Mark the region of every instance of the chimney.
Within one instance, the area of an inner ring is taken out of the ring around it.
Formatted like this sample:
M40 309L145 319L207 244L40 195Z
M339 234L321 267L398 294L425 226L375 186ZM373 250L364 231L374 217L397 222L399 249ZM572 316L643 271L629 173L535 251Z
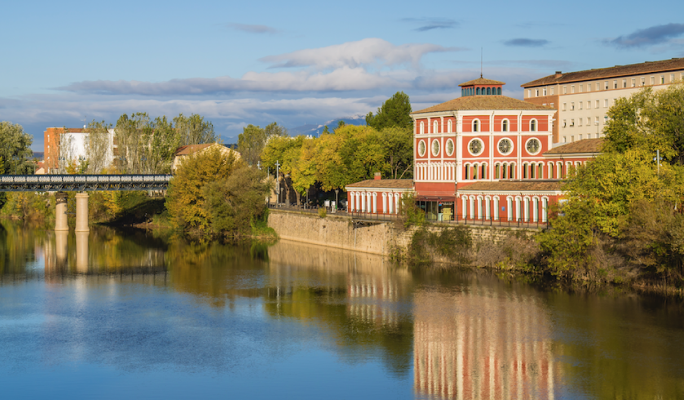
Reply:
M381 172L375 172L374 175L374 180L381 180Z
M555 78L560 78L562 75L562 71L556 71L555 74Z

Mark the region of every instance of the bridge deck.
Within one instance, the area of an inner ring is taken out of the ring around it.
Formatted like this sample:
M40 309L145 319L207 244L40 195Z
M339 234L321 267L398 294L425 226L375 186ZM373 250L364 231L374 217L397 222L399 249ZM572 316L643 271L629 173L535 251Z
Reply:
M0 175L0 192L37 191L41 192L50 191L121 191L144 190L166 190L173 175L129 174L131 175Z

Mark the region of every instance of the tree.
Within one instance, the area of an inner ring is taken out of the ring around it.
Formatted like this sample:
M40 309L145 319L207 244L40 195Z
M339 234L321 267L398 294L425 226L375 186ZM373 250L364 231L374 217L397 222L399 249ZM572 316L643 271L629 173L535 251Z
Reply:
M238 138L238 149L243 159L249 165L256 165L260 158L263 150L269 140L276 137L288 137L287 130L283 127L279 126L275 121L263 129L258 126L255 126L251 124L243 128L243 133L240 134Z
M412 129L413 125L413 121L410 115L412 110L410 103L409 96L402 92L397 92L390 98L384 102L375 115L371 112L366 117L366 124L380 131L385 128L396 127L408 129Z
M287 204L290 200L289 196L290 186L287 180L287 175L291 174L292 170L298 162L302 144L305 139L302 135L294 138L281 136L271 138L265 146L261 155L261 159L263 163L263 167L267 167L276 172L276 162L279 163L279 175L278 179L282 182L285 189L286 199Z
M236 158L233 152L222 152L219 146L214 146L188 157L178 168L174 177L170 183L166 203L172 225L183 232L197 235L208 232L211 226L211 214L205 206L205 197L204 186L211 182L227 179L234 171L243 165L242 161Z
M265 179L265 173L255 168L242 165L231 173L228 177L210 182L204 186L203 195L206 200L204 204L209 217L211 229L215 235L224 236L243 236L251 234L252 226L256 220L262 219L266 211L265 198L268 194L269 185Z
M87 125L87 134L85 146L86 153L86 157L88 164L88 173L93 174L99 174L108 167L112 160L113 150L109 132L112 126L104 121L98 122L94 120Z
M185 117L182 113L173 119L174 125L180 136L180 145L215 143L218 141L212 123L204 120L202 116L196 114L192 114L188 117Z
M32 141L32 137L24 131L21 125L4 121L0 123L0 157L3 161L0 167L7 174L30 174L34 173L35 164L32 160L33 153L30 148Z
M384 149L386 162L389 167L389 178L394 179L413 178L413 134L412 129L401 128L396 126L394 127L384 128L380 133Z
M133 113L130 117L124 113L117 121L115 131L115 136L117 140L118 155L117 160L119 170L123 173L143 173L142 157L148 144L147 140L150 134L149 117L147 113Z
M74 138L65 126L61 131L59 135L58 150L59 148L58 167L58 174L74 174L76 161L75 159Z

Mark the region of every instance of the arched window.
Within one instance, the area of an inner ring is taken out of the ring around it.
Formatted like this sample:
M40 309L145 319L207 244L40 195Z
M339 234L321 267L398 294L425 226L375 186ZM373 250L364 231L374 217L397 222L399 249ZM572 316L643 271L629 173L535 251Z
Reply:
M515 173L515 164L513 163L512 162L509 166L508 180L509 179L515 179L516 174Z
M453 130L452 120L448 120L448 125L447 123L448 128L448 132L452 132Z
M470 179L470 166L471 165L467 164L465 166L465 178L466 180Z
M478 88L480 87L476 88L476 95L480 95L480 88Z
M555 163L551 162L549 164L549 179L553 179L555 178L554 169L554 164Z
M487 164L485 164L483 163L481 167L481 175L480 173L481 179L487 179Z
M523 166L523 173L522 177L523 179L527 179L528 177L528 173L527 175L528 169L528 164L524 163Z
M505 162L502 167L502 179L507 179L508 173L507 175L508 166Z
M497 87L497 94L500 95L501 95L501 90L502 90L500 86L498 89Z
M438 122L436 119L433 123L433 132L431 133L438 133Z
M500 179L500 164L495 164L495 179Z
M539 164L538 165L538 173L537 175L538 179L543 179L543 164L541 163Z
M480 121L476 119L476 120L473 121L473 132L479 132L480 130Z
M535 173L536 171L535 164L531 164L530 167L530 179L535 179Z
M502 131L504 132L508 132L509 130L509 121L506 119L505 118L502 122Z
M487 95L491 95L491 88L487 88Z
M479 167L478 169L478 164L474 164L472 170L472 179L478 179L478 173Z
M536 119L532 119L530 122L530 131L535 132L537 131L537 121Z

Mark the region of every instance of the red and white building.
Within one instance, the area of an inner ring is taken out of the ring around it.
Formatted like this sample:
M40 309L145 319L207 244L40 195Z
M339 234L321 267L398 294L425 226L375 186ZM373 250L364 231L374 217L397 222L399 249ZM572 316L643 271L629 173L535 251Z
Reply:
M414 192L420 207L424 209L429 219L441 220L466 219L530 222L546 222L549 204L559 201L562 196L560 181L570 167L575 167L596 156L602 139L595 139L553 147L553 119L556 109L519 100L501 95L503 82L480 78L459 85L462 89L462 97L412 113L414 121L414 180L393 180L392 186L402 186L403 192ZM377 176L375 181L364 181L347 186L350 211L384 214L398 212L396 207L377 206L374 199L395 195ZM359 191L363 200L358 202Z

